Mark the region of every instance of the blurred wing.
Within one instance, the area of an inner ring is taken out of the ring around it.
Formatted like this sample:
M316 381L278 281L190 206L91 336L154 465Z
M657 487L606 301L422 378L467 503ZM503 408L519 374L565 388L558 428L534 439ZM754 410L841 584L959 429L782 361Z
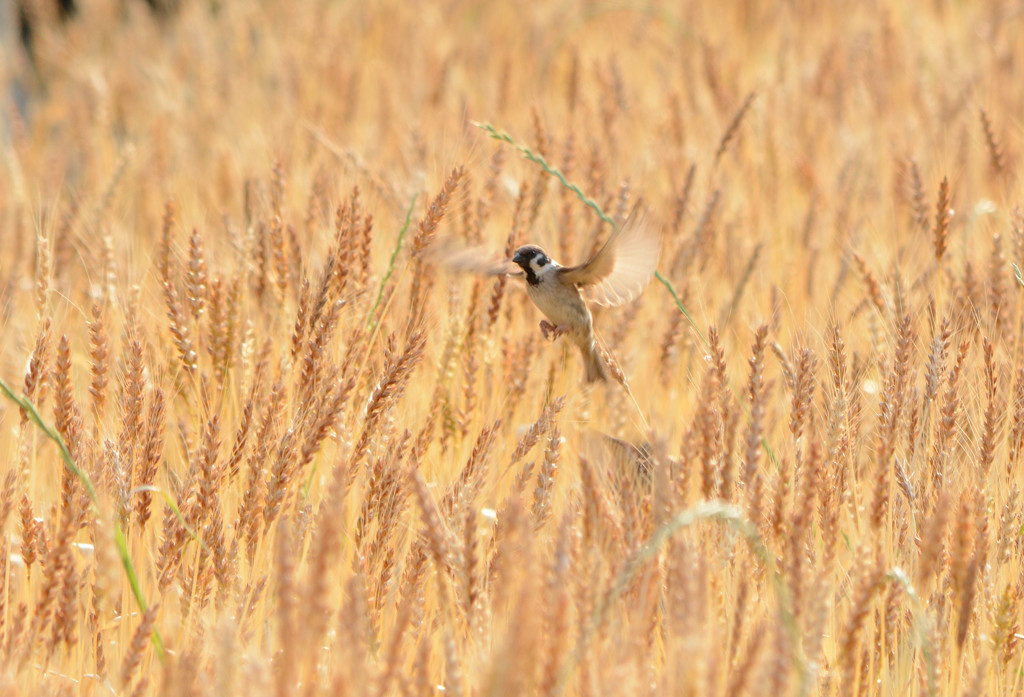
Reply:
M622 226L613 233L597 253L586 263L562 270L562 278L584 288L588 299L601 305L616 306L627 302L638 296L646 286L655 270L660 256L660 239L647 220L646 212L638 203Z
M433 262L451 271L466 273L475 273L494 276L509 275L517 275L518 267L510 261L494 255L490 250L482 247L470 247L458 246L452 242L436 244L430 256Z

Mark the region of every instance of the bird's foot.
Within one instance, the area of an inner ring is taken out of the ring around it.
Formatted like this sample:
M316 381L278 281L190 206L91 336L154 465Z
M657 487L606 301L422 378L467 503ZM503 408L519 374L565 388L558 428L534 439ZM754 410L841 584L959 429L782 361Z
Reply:
M572 327L565 325L557 326L546 320L542 320L540 323L540 328L543 335L546 340L554 340L570 332Z

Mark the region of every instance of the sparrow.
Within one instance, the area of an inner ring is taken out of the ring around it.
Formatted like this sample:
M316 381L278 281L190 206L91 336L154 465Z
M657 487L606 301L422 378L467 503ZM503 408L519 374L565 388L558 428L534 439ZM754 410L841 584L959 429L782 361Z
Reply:
M648 224L644 210L637 204L622 225L615 229L604 244L586 262L573 266L562 266L537 245L525 245L518 248L511 259L511 263L475 263L470 260L473 252L448 255L447 266L455 268L521 277L525 282L528 296L546 318L539 323L544 338L553 340L564 335L579 348L584 362L587 382L607 381L608 369L598 347L593 328L593 318L586 299L609 308L631 301L643 291L654 272L660 255L660 240Z

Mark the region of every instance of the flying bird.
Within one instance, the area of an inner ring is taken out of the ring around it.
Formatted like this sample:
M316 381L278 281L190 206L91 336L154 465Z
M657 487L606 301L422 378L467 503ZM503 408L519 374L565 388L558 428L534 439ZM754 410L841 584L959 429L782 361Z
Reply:
M488 258L478 249L441 251L441 262L451 269L521 277L525 282L528 296L544 315L539 327L546 339L567 336L580 350L584 362L587 382L608 380L608 368L595 339L592 315L586 300L608 307L617 306L633 300L643 291L654 272L660 255L660 239L647 221L646 211L638 204L621 226L614 230L605 243L586 262L573 266L563 266L553 259L540 247L532 244L518 247L510 261Z

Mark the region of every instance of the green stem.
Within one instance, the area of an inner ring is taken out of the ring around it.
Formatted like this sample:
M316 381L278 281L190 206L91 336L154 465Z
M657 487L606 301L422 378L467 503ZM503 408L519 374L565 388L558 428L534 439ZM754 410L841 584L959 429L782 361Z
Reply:
M33 403L26 398L18 396L4 380L0 379L0 392L23 409L33 423L49 438L57 444L65 465L81 482L93 506L94 513L99 516L96 491L90 477L75 463L67 446L55 428L44 421ZM119 523L115 521L115 542L130 585L140 610L144 613L148 610L148 605L143 594L130 557L126 539ZM159 658L163 663L165 651L163 642L158 630L153 628L152 639Z
M387 269L380 282L379 289L376 300L368 316L366 324L367 330L375 325L376 321L374 318L383 298L385 290L386 284L393 274L397 259L403 244L405 235L410 225L412 212L418 195L413 195L407 210L404 223L399 232L395 247L392 252Z
M799 632L792 609L792 600L788 587L778 569L774 558L752 523L744 518L738 506L716 501L706 501L678 513L659 528L631 555L593 612L574 649L571 660L563 667L559 684L563 690L571 675L571 671L581 662L589 644L607 620L614 602L621 597L647 564L653 562L664 550L669 541L680 531L703 521L717 521L731 528L743 537L752 553L768 571L770 582L778 601L779 616L794 649L798 646ZM808 667L798 651L794 650L792 657L793 665L802 677L806 679Z
M609 224L616 226L615 221L603 211L597 202L586 196L579 186L568 181L562 172L548 163L542 155L535 153L528 147L515 141L508 133L500 132L488 123L473 122L475 126L487 131L491 138L507 143L517 150L527 159L539 165L547 173L557 178L564 187L576 194L580 201L593 210L600 219ZM672 284L657 269L654 274L656 279L666 287L673 299L677 307L682 313L706 349L709 347L707 340L682 302Z

